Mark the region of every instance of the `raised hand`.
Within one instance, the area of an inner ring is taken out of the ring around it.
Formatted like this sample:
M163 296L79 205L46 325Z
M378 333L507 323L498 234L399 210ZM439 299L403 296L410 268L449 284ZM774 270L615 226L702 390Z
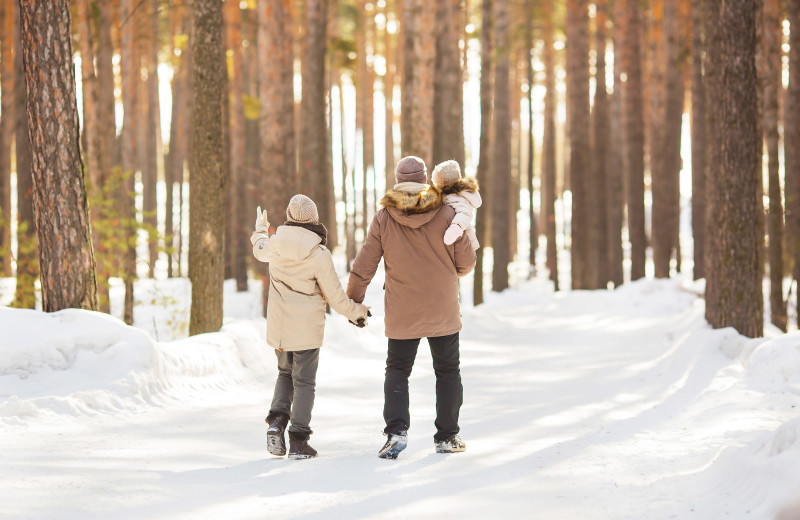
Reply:
M262 211L260 206L258 206L257 211L257 219L255 225L255 231L262 231L266 232L269 228L269 225L267 211L265 210Z

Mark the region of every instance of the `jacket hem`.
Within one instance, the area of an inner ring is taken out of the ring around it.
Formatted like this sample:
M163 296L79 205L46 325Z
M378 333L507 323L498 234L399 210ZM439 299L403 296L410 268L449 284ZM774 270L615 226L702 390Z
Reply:
M384 336L391 339L403 340L445 336L454 334L462 329L461 324L458 328L441 331L424 332L414 333L392 334L387 331Z

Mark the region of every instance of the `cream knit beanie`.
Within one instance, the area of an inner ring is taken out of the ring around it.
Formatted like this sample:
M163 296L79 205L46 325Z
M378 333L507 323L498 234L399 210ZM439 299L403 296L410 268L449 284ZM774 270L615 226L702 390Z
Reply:
M299 223L304 223L319 224L319 218L317 208L314 202L308 197L302 194L298 194L292 197L287 208L287 217L289 221Z
M448 160L436 165L432 173L432 181L433 185L439 188L442 188L451 184L458 180L461 176L460 166L456 160Z

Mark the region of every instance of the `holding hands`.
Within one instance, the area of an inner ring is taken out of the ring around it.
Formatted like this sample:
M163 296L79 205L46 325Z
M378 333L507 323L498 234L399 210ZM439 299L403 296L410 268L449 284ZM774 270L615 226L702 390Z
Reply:
M367 325L365 316L360 318L354 322L350 320L350 323L358 327L359 328L363 328ZM367 311L367 317L371 317L372 316L370 311Z

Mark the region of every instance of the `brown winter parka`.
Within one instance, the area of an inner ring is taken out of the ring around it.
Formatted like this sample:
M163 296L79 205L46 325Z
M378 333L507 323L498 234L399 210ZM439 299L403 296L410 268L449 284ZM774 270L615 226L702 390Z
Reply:
M371 223L367 237L353 264L347 288L347 295L358 303L364 300L366 289L373 277L382 257L385 265L385 336L394 339L408 339L449 335L461 330L458 279L472 271L477 260L466 234L451 245L444 245L443 237L455 214L452 208L444 204L442 192L434 186L408 187L409 183L403 183L388 192L381 201L382 209L377 212Z
M320 347L323 342L325 323L326 302L338 313L354 322L367 316L368 308L362 304L351 301L346 295L335 270L330 251L322 245L320 235L302 227L280 226L271 238L263 231L254 233L251 239L254 254L257 259L270 264L270 277L269 300L267 312L267 343L274 348L289 351L307 350Z

